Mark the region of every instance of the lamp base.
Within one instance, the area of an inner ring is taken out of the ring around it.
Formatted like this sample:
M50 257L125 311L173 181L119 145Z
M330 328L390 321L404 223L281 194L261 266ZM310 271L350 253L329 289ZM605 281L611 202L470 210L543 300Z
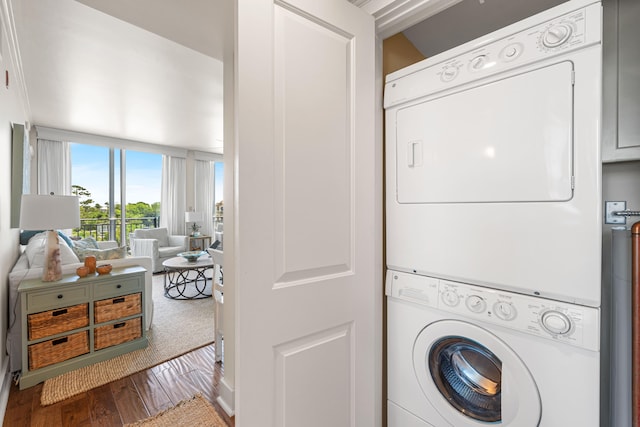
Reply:
M42 282L49 282L61 280L62 276L61 259L61 255L57 232L53 230L48 230L45 248L45 260L43 268Z

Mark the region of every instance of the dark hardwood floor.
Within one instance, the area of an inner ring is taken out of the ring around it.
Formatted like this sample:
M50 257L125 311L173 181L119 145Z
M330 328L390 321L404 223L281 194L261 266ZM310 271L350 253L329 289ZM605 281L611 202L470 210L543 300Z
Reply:
M222 363L216 363L213 345L209 345L149 369L91 390L85 393L46 407L40 405L41 384L22 390L12 385L3 425L7 427L64 426L119 426L152 416L198 393L202 394L214 407L229 426L234 426L234 418L230 419L215 400L219 396L218 385L223 373Z

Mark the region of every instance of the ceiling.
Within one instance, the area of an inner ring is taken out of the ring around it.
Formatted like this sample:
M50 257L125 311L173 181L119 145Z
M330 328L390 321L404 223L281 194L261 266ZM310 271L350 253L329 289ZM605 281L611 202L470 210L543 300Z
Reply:
M20 52L31 115L32 124L193 150L223 153L223 52L225 48L225 34L229 34L233 2L227 0L21 0L13 3ZM403 32L426 57L433 55L565 1L561 0L464 0ZM233 46L233 41L226 39L227 46Z
M32 124L194 150L221 153L223 144L223 77L222 55L229 0L109 0L20 0L14 8L19 47L31 114Z

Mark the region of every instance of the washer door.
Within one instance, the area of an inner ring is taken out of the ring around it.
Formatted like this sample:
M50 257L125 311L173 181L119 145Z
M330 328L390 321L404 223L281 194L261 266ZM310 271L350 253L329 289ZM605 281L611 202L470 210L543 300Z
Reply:
M521 427L538 426L541 415L541 404L537 387L527 367L513 350L495 335L480 327L464 322L452 320L444 320L430 324L421 331L414 344L413 360L415 373L424 395L440 414L449 422L457 426L477 426L487 423Z

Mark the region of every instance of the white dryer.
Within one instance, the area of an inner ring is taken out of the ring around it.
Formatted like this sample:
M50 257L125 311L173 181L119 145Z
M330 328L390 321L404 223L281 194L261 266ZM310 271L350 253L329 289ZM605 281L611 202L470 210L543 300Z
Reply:
M598 0L572 0L537 15L386 76L384 102L386 112L387 264L388 268L597 307L601 297L601 237L602 231L600 136L602 62L601 43L602 6Z
M393 427L473 427L492 425L511 427L595 427L599 426L599 398L600 392L599 309L406 273L388 271L386 287L388 311L388 426Z

